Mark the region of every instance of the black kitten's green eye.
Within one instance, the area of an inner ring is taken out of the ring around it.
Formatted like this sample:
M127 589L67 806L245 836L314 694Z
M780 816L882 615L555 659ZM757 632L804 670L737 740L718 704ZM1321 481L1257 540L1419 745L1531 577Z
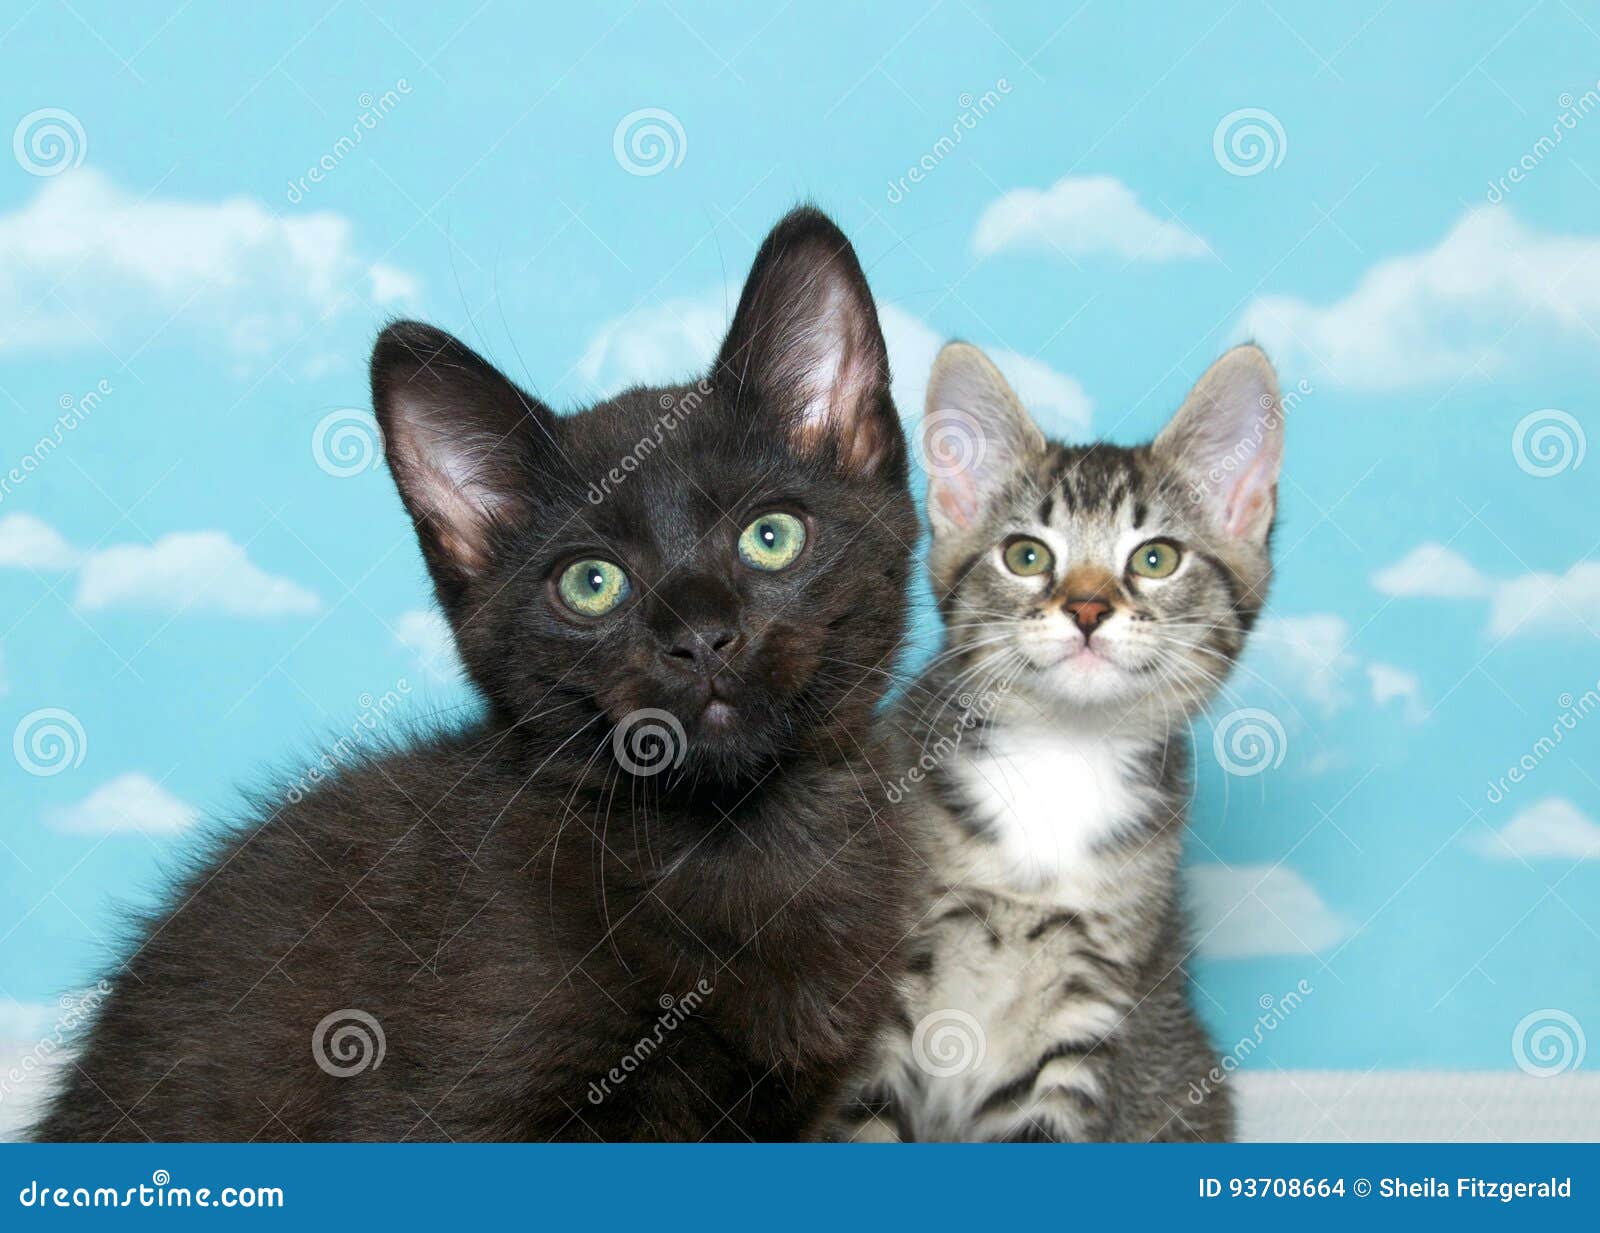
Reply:
M1153 540L1137 548L1130 559L1130 567L1133 573L1142 577L1157 579L1166 578L1176 570L1181 558L1181 553L1177 546L1166 540Z
M625 571L614 563L599 559L587 559L573 562L561 574L557 584L557 591L563 603L574 612L587 617L603 616L618 607L629 595L631 588Z
M738 539L738 552L743 562L756 569L770 572L784 570L797 559L805 545L807 536L805 525L799 518L784 512L774 512L762 516L747 526Z
M1025 577L1036 576L1044 573L1050 569L1054 560L1053 555L1048 547L1038 540L1021 537L1010 542L1003 551L1003 559L1007 567L1012 573Z

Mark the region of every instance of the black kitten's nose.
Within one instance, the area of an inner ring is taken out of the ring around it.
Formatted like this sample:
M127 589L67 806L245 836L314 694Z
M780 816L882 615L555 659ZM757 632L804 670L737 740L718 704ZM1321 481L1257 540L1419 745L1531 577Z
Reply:
M743 645L744 639L739 630L728 625L711 625L682 629L663 653L669 663L699 675L710 675L736 656Z

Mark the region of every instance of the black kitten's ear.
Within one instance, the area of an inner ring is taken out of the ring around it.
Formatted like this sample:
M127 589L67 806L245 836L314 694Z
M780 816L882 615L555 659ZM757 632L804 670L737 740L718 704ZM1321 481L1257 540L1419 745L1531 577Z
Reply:
M798 447L830 449L842 468L862 475L904 465L906 447L889 391L890 378L887 351L869 288L850 242L832 221L814 208L799 208L786 215L769 234L756 257L714 371L714 382L731 392L734 402L784 415Z
M1203 375L1152 447L1173 466L1188 480L1190 495L1214 524L1236 538L1264 546L1275 516L1277 487L1283 452L1284 414L1275 370L1261 348L1246 343L1227 352Z
M972 530L1029 457L1043 452L1047 441L999 370L977 346L954 341L941 349L928 380L922 431L922 461L928 475L928 511L935 536L956 535Z
M406 321L389 325L376 341L371 364L372 395L389 466L414 524L429 567L446 602L490 561L492 533L497 526L512 523L527 512L539 448L552 439L553 413L509 381L488 362L451 335L424 324Z

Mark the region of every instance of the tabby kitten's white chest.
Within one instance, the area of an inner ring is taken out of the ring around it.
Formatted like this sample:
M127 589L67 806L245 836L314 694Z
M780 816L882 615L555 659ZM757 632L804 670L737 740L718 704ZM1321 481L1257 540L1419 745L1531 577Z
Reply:
M1153 796L1138 778L1138 741L1111 733L1050 725L1044 721L990 728L975 749L964 749L948 770L976 817L983 820L993 842L983 844L974 874L985 882L1025 890L1073 907L1091 907L1100 871L1094 852L1108 840L1139 821L1153 804Z

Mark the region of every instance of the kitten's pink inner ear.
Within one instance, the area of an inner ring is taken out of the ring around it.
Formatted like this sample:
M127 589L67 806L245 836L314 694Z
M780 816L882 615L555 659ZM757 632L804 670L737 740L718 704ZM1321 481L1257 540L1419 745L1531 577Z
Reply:
M440 547L465 571L476 572L487 564L487 546L485 530L489 515L482 507L476 506L452 492L440 494L436 508L439 513L430 519L438 535Z
M1278 464L1276 458L1263 454L1255 459L1236 481L1229 495L1225 513L1225 527L1232 536L1247 539L1259 539L1264 535L1275 513Z
M805 392L795 436L802 445L813 448L831 438L841 464L853 472L870 473L883 463L890 446L872 400L883 380L870 343L852 335L841 291L830 291L824 318L805 341L812 349L800 381Z
M404 472L413 501L432 529L440 549L465 572L476 572L488 563L488 529L501 505L480 481L467 451L482 443L417 428L411 420L401 418L394 427L394 464ZM423 449L424 440L432 449Z
M946 521L963 530L970 529L974 524L977 514L977 487L970 473L963 471L948 477L942 477L930 482L931 496Z

